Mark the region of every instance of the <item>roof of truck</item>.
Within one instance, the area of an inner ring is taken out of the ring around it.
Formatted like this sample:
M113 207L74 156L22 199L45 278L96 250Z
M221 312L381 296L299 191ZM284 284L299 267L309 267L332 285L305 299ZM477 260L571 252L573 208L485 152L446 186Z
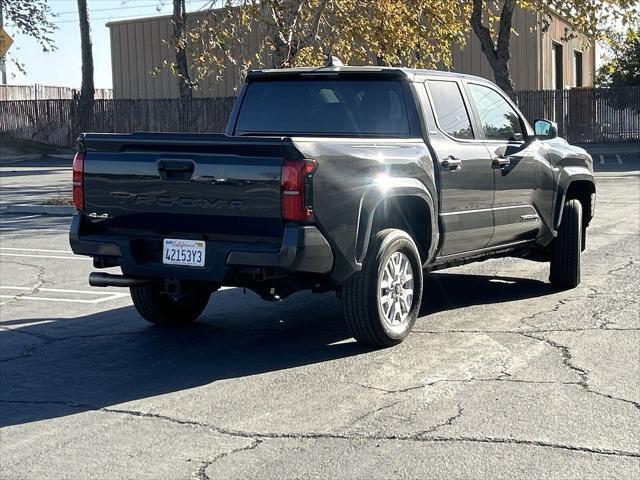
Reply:
M348 66L343 66L303 67L276 69L262 69L249 71L247 75L247 81L258 78L281 76L295 76L297 75L306 76L338 74L364 74L368 73L404 77L412 81L419 81L423 76L473 79L487 82L487 80L481 77L471 75L445 71L384 66Z

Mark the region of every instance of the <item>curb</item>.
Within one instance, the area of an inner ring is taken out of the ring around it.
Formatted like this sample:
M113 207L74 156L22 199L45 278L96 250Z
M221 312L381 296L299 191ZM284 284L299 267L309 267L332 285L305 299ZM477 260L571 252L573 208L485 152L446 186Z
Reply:
M0 166L9 166L22 163L35 162L43 162L43 165L47 165L49 161L53 164L62 165L62 164L70 166L72 165L74 154L43 154L41 155L22 155L0 156Z
M22 205L9 205L0 207L0 213L23 213L49 215L72 215L76 213L76 207L64 205L46 205L24 204Z
M640 171L637 170L633 171L618 171L612 170L614 171L600 172L596 171L593 175L597 178L614 178L635 177L640 176Z
M35 161L41 159L42 155L14 155L10 156L4 156L0 157L0 165L10 165L23 162L30 161Z
M46 154L41 157L44 159L50 159L67 160L71 163L73 161L75 154L71 153L73 154Z
M576 145L582 148L592 155L599 154L622 154L629 153L633 154L640 153L640 144L636 143L631 143L627 144L621 143L617 144L611 143L613 144L595 144L597 145L584 144Z

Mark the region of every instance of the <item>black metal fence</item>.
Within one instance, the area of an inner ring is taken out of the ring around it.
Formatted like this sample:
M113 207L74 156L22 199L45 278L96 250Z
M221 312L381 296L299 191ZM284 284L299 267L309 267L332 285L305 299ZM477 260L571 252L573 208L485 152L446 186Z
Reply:
M519 91L514 93L512 97L530 122L537 118L545 118L557 122L560 135L572 143L604 143L640 141L640 86L607 89L603 88L579 88L568 90L546 91Z
M573 143L590 143L640 141L640 86L609 89L584 88L555 91L517 91L512 96L524 114L531 122L536 118L546 118L557 122L560 135ZM185 103L177 99L137 100L96 100L91 118L83 122L82 130L98 132L160 131L213 133L223 132L235 98L220 98L197 98ZM68 99L56 100L0 101L0 135L29 140L60 146L73 146L80 130L77 101Z

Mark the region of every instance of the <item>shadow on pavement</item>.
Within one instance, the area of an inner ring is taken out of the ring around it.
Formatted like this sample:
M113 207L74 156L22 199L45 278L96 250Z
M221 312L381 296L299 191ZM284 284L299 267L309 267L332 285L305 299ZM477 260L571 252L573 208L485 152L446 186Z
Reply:
M41 235L43 231L54 230L60 233L68 232L71 220L71 216L67 215L46 215L22 213L0 213L0 235L5 239L13 235L21 235L26 236ZM73 254L69 250L69 255Z
M252 294L244 296L239 288L215 293L201 323L182 329L160 329L147 325L139 319L133 307L122 307L76 318L58 319L37 318L2 322L2 326L23 325L18 332L0 331L0 344L23 343L12 358L5 353L0 368L3 389L0 395L0 426L15 425L77 413L209 384L218 380L236 378L318 363L365 353L372 350L352 341L343 323L339 301L332 294L318 295L299 293L278 304L267 304ZM550 292L547 284L533 280L454 274L433 273L427 276L426 289L421 315L483 303L495 303L543 295Z
M420 315L426 315L437 312L483 304L491 304L537 297L553 293L550 284L538 280L514 277L475 275L436 272L424 275L425 288Z

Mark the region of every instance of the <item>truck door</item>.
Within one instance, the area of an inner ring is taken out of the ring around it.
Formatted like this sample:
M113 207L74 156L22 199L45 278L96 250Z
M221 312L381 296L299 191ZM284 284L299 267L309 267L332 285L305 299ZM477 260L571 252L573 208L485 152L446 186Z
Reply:
M494 179L492 165L485 145L477 139L477 133L471 121L471 116L465 105L461 84L456 80L433 79L425 82L429 100L424 110L428 139L436 155L436 178L439 183L440 222L443 230L443 239L438 256L448 256L481 249L486 247L492 235L494 226L492 209L494 189Z
M538 142L526 141L529 134L526 122L506 97L491 85L467 82L468 95L479 123L478 128L491 157L495 181L495 194L493 206L495 230L489 245L496 246L535 239L544 232L544 225L541 219L543 213L551 210L553 195L553 172L550 164L544 154L544 147Z

